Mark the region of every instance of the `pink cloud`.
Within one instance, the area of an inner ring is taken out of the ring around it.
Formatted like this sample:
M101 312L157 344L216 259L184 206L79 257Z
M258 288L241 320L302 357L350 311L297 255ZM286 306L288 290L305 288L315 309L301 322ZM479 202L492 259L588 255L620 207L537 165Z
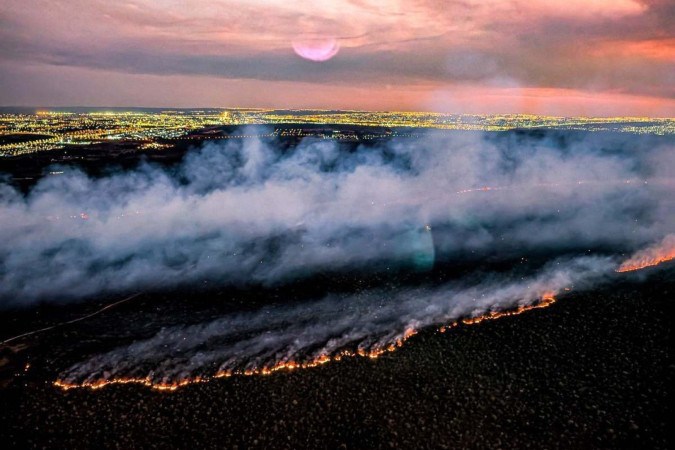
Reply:
M480 97L460 102L463 108L494 110L481 96L499 91L499 102L516 112L555 108L570 109L569 92L582 110L615 110L619 114L630 110L672 112L673 37L666 2L623 0L501 0L421 1L327 0L314 9L283 0L252 2L244 0L218 0L187 2L172 0L134 0L115 2L100 0L8 0L3 4L0 54L5 88L0 102L50 103L59 99L84 97L93 105L109 101L99 89L85 96L77 92L87 76L125 81L125 90L135 91L125 102L131 104L151 101L162 92L168 102L184 103L183 90L165 90L162 86L175 86L176 79L191 80L194 103L200 103L198 93L218 85L225 99L240 104L259 104L260 85L269 103L332 107L331 100L345 107L368 107L372 109L404 109L427 104L419 99L440 92L469 91ZM318 97L288 98L277 88L282 85L298 92L316 91ZM533 96L509 93L497 80L512 80L521 91L539 93ZM305 59L332 62L309 66L293 55L292 50ZM36 85L31 88L16 73L30 73ZM47 77L63 80L52 92L44 92L43 86L55 85ZM257 89L234 89L244 82ZM33 93L40 91L45 95L36 99ZM148 86L143 80L157 80Z

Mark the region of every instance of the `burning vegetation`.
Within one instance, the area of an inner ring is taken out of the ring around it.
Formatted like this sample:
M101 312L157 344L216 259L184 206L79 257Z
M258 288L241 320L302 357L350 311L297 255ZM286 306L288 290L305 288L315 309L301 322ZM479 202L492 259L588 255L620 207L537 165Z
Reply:
M197 376L176 381L158 382L149 377L139 378L118 378L87 380L80 383L71 382L61 379L54 382L55 386L64 390L79 388L99 389L109 385L122 384L139 384L160 391L173 391L188 385L207 382L216 379L234 376L248 376L269 375L279 372L313 368L330 362L339 361L344 358L358 357L376 359L385 354L393 352L404 345L407 340L419 332L413 328L407 328L403 334L387 345L376 345L367 349L361 348L355 350L342 350L334 354L322 354L308 361L303 362L291 360L278 362L273 365L237 370L218 371L215 375L207 376ZM553 292L546 292L537 303L526 305L522 305L513 310L493 311L474 317L461 319L440 327L438 331L442 333L461 324L468 325L478 324L484 321L518 315L527 311L548 307L555 303L556 299Z
M621 264L616 272L627 272L634 271L653 266L675 259L675 234L670 234L663 239L659 244L637 252L630 258Z

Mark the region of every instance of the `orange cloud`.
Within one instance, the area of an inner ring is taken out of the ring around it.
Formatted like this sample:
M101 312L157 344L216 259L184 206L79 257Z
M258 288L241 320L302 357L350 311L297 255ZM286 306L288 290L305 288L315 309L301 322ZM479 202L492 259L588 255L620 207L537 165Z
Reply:
M615 55L619 55L627 57L638 57L668 61L675 61L675 38L666 38L662 39L653 39L638 41L618 40L601 43L596 47L591 50L591 54L599 56Z

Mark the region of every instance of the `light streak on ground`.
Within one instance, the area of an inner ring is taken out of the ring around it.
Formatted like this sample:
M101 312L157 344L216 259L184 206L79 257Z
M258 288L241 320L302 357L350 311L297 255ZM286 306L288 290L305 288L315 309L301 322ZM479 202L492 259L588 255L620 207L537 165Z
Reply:
M94 312L84 316L64 322L58 323L54 325L31 331L9 338L0 342L0 345L5 345L11 342L28 336L37 334L63 326L79 322L95 316L109 309L138 297L142 293L137 293L107 305Z

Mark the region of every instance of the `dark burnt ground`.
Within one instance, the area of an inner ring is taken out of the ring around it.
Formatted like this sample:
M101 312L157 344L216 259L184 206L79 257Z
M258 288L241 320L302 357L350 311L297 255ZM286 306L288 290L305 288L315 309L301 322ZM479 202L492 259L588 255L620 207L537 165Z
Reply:
M111 386L98 391L74 390L66 392L27 377L0 391L3 447L19 448L173 448L593 448L673 448L668 436L674 368L672 356L671 331L675 283L672 270L655 272L643 283L624 282L599 291L570 294L548 308L470 326L461 326L443 334L429 330L414 337L400 350L376 360L350 359L309 370L261 377L234 377L164 393L137 386Z

